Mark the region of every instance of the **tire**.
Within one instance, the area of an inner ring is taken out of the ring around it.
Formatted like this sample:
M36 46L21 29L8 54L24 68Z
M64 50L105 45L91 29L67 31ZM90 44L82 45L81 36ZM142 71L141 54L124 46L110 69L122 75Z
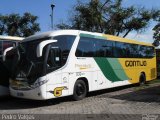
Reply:
M81 100L86 96L87 92L87 88L85 82L82 80L77 80L74 86L73 97L73 99L77 101L80 100Z
M142 86L146 84L146 78L144 74L145 73L141 73L139 80L139 85Z

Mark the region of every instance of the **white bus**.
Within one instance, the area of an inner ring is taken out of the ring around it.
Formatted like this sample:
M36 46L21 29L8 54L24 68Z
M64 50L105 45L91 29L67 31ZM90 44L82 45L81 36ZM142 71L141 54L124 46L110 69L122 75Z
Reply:
M89 32L74 30L61 30L57 31L49 32L36 35L32 36L25 39L21 42L17 48L18 54L15 54L15 59L17 59L16 65L14 67L14 74L10 80L10 91L11 95L16 97L23 98L39 100L43 100L66 96L73 95L74 100L79 100L84 98L88 92L93 91L136 83L144 83L148 81L152 80L156 78L156 59L154 47L150 44L122 38L115 36Z
M9 71L6 67L4 62L2 60L3 51L4 51L8 48L13 46L17 46L18 41L22 40L24 38L18 37L8 36L4 36L0 35L0 96L9 95Z

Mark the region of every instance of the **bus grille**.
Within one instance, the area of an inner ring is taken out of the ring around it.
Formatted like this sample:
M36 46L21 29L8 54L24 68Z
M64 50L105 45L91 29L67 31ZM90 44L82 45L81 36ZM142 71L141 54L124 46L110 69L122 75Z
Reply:
M156 70L157 69L153 68L151 70L151 78L153 78L151 79L156 78Z

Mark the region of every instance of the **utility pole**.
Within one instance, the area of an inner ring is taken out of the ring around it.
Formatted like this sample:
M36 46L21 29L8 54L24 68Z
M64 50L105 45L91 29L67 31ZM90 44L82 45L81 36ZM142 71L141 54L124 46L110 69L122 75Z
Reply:
M53 4L51 4L51 16L50 14L51 18L51 28L53 31L53 12L55 5Z

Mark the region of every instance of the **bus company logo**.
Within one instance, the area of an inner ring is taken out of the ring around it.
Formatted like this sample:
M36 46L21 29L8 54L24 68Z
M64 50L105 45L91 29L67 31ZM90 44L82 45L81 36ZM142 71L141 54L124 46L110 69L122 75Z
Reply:
M125 65L126 67L130 67L143 66L147 66L147 62L145 61L140 61L136 60L138 61L131 60L127 60L126 62L125 60Z

